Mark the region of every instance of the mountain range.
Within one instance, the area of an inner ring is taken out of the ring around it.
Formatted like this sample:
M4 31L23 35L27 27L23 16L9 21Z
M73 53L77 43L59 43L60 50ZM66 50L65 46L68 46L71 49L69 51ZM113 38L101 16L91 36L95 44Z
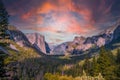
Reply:
M120 37L120 27L119 23L116 24L107 29L103 31L97 35L91 37L87 37L81 36L80 37L76 36L73 41L69 42L66 42L59 45L54 48L53 53L54 54L60 55L61 53L61 55L72 54L72 55L77 54L81 54L86 52L87 50L90 54L91 50L95 49L93 50L98 50L99 48L103 46L105 46L109 47L106 45L110 44L116 40L118 40Z
M99 35L91 36L93 37L76 36L73 41L65 42L61 44L54 47L51 47L51 44L48 44L45 40L44 36L40 35L42 34L36 33L28 33L24 34L24 33L17 29L13 26L9 26L9 30L8 32L10 35L11 40L12 40L21 47L31 47L35 49L39 53L41 52L47 55L69 55L67 54L73 55L77 55L82 54L87 52L89 53L94 50L99 50L100 47L109 45L116 41L120 39L120 26L118 23L114 25L98 34ZM10 47L15 50L18 50L14 45L10 44Z

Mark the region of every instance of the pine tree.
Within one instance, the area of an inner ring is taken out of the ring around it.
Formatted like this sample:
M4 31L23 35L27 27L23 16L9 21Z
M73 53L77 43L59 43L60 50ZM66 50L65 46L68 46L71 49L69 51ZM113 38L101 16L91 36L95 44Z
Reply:
M114 77L114 70L115 68L114 63L114 59L112 53L104 48L103 46L100 51L100 54L98 59L97 62L99 65L99 72L108 80L115 78Z
M9 38L9 36L7 32L8 28L7 29L8 23L8 18L9 16L5 8L4 7L2 0L0 0L0 47L6 47L8 44L8 42L6 42ZM5 77L5 73L6 73L4 61L6 56L7 56L1 49L0 51L0 79L3 79Z
M90 63L88 56L85 60L83 67L83 68L87 74L88 76L91 68L91 61Z
M98 65L99 65L97 62L97 61L96 57L93 57L92 67L90 73L92 76L97 76L99 73Z
M8 32L7 34L8 28L8 18L9 16L5 8L4 7L2 0L0 0L0 39L2 40L10 38L9 37ZM2 44L2 43L1 42L1 44ZM3 44L4 44L4 43L3 42Z
M100 51L100 53L99 57L97 61L99 65L99 70L102 71L103 75L105 71L104 71L106 67L110 66L109 63L110 65L110 60L109 62L107 52L104 47L102 47Z

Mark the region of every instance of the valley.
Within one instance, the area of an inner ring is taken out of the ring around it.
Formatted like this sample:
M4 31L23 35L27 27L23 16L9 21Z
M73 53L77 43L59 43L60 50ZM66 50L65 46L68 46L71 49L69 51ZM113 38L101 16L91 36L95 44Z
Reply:
M0 0L0 80L120 80L120 18L120 13L119 9L120 1L116 0L98 0L100 1L94 0L67 0L69 1L63 0L17 0L19 1L11 0Z
M10 56L6 58L5 63L7 66L9 70L7 74L14 74L9 76L10 79L19 79L24 80L22 79L29 80L55 80L51 77L55 77L56 79L57 80L60 78L57 79L57 76L62 77L64 78L63 79L59 79L62 80L65 78L67 79L76 80L80 80L82 75L84 76L83 79L86 78L87 80L91 79L95 80L93 79L95 78L96 80L98 75L100 75L99 72L95 72L91 69L95 67L93 63L95 58L98 60L99 60L100 56L100 54L104 53L105 55L100 58L107 57L105 58L114 57L120 52L116 51L120 48L119 42L120 43L119 39L120 39L119 35L118 38L114 39L114 37L109 44L105 44L104 47L96 47L90 48L90 49L83 52L80 51L80 53L74 54L71 53L67 54L54 54L50 55L50 53L44 53L40 48L41 45L38 48L38 43L33 41L35 41L33 38L30 39L33 39L32 43L27 39L30 37L26 37L26 35L18 30L17 29L12 32L12 30L10 30L11 36L11 40L9 40L10 45L12 45L12 47L10 46L6 47L2 47L9 53ZM113 64L110 67L111 71L114 71L115 69L116 64L115 63L116 59L112 58L113 62L113 63L110 62L109 64ZM101 77L99 77L98 78L98 80L104 80L103 76L109 79L110 77L107 76L110 74L102 76L104 74L102 73ZM115 28L115 31L112 31L118 34L120 30L117 29L117 32ZM39 42L41 43L41 41L39 41L40 38L37 38ZM42 46L45 50L45 45L43 46L42 44ZM99 65L98 70L99 71L100 67ZM94 75L96 78L94 77L93 78L92 77ZM88 76L92 76L90 77L88 78L87 79ZM119 25L116 27L119 28ZM43 40L42 43L45 42ZM59 49L62 51L60 47ZM107 64L106 60L105 63L106 64ZM35 43L36 46L34 46ZM113 55L114 53L115 55L115 56ZM102 59L100 59L101 62ZM111 68L112 66L114 67L112 68ZM14 36L13 34L14 31ZM81 41L81 36L80 39ZM109 60L108 58L107 60ZM84 71L86 72L83 72ZM71 76L73 77L70 77ZM114 77L113 78L114 80Z

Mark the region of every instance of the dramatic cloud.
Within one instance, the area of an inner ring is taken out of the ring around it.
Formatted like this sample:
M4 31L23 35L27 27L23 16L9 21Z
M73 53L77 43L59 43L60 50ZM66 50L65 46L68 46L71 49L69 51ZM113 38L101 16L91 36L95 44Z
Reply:
M106 28L104 25L111 23L111 21L114 21L119 18L120 14L119 7L120 9L120 1L118 0L4 0L5 5L8 11L11 16L10 19L10 23L18 27L19 29L24 30L33 30L44 34L47 39L48 42L49 40L52 44L52 41L56 43L59 42L63 42L68 40L72 40L73 37L77 35L81 35L90 36L90 34L95 34ZM60 36L62 36L64 37L62 40ZM46 37L46 33L47 35ZM69 39L68 37L69 35ZM102 27L103 26L105 27ZM66 37L67 35L67 38Z

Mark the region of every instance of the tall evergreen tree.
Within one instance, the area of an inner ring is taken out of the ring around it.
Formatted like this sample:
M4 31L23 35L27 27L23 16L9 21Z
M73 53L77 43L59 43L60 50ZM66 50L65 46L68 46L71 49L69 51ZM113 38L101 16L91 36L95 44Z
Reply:
M97 61L96 57L93 57L92 67L90 73L92 76L97 76L99 73L98 65L99 65L97 62Z
M8 44L8 42L6 42L8 38L9 40L9 35L7 34L8 26L8 18L9 16L6 10L2 1L3 0L0 0L0 47L6 47ZM7 56L1 49L0 52L0 80L3 79L4 79L6 71L5 70L5 66L4 61L6 56Z
M88 57L86 57L83 67L83 68L87 74L87 75L91 75L89 74L91 67L91 62L90 62Z
M5 40L3 39L8 39L9 37L8 32L7 34L8 26L8 18L9 16L3 4L2 0L0 0L0 39Z
M103 74L102 75L108 80L112 80L110 79L115 80L113 79L114 77L114 67L115 69L114 64L114 59L112 53L104 48L103 46L100 51L100 54L98 59L97 62L99 65L99 72Z

